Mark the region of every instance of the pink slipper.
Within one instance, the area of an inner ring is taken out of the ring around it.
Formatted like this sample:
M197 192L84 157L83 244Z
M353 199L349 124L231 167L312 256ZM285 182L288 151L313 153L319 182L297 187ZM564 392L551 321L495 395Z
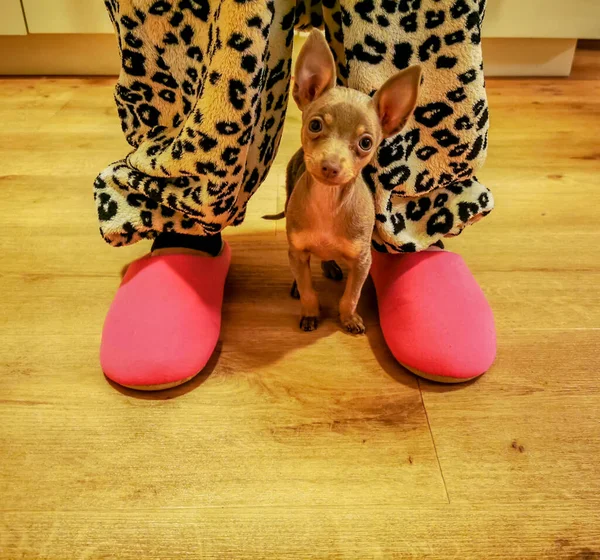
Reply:
M131 264L126 273L109 310L104 325L100 353L101 366L107 377L121 385L142 390L158 390L178 385L192 378L203 369L213 352L219 338L224 285L231 257L230 247L225 243L221 254L216 257L188 254L171 254L145 257Z
M398 255L373 252L373 263L371 271L377 294L381 328L391 352L402 365L417 375L432 380L449 383L466 381L475 378L487 371L494 361L496 350L496 339L493 315L484 294L461 257L453 253L440 250Z

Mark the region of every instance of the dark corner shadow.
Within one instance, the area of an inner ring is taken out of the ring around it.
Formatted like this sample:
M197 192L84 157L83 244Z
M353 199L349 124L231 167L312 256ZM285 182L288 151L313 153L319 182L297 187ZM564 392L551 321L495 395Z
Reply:
M477 377L473 379L462 382L454 383L446 383L429 380L417 376L418 378L420 388L423 392L430 393L445 393L463 390L476 383L482 376Z
M415 376L399 364L392 354L387 345L380 327L377 301L375 289L370 275L364 285L360 307L367 310L370 317L369 324L366 333L367 341L373 354L382 370L397 383L413 388L417 387Z
M155 391L147 391L129 388L120 385L114 382L105 376L106 381L115 389L124 395L142 400L169 400L186 394L194 390L205 382L213 372L218 362L222 348L220 340L211 357L205 367L193 378L187 382L172 388Z
M132 263L131 262L122 266L120 272L120 277L122 281L125 276L129 267Z

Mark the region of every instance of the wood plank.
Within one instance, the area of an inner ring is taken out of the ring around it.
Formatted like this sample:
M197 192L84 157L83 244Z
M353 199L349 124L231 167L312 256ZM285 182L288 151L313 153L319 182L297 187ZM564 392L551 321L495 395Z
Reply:
M421 380L420 384L441 467L452 503L526 503L544 504L577 500L595 499L600 494L600 466L588 458L600 455L600 387L597 376L597 361L589 361L600 345L600 329L577 331L537 331L500 334L500 350L492 374L458 391Z
M573 272L526 271L490 272L481 271L476 274L496 314L496 322L499 330L509 329L513 331L559 329L594 329L600 327L597 308L590 303L600 301L600 272L577 272L577 290L573 289ZM100 324L119 281L115 270L111 276L85 276L78 272L55 276L40 271L19 276L10 275L2 277L2 291L12 294L10 300L4 303L4 316L0 321L0 325L16 333L39 333L58 334L69 328L91 332ZM260 242L263 259L261 264L247 264L247 259L237 251L228 286L225 314L231 313L232 318L244 310L249 298L252 303L251 323L259 322L274 327L273 321L288 324L293 310L298 307L297 302L290 301L288 294L291 278L286 262L285 246L279 244L269 247L268 241ZM336 313L336 301L341 292L341 285L317 277L318 283L317 289L322 296L325 316L334 320ZM372 308L365 319L370 323L376 323L373 291L369 283L365 289L361 309ZM79 315L85 310L87 320L82 326ZM61 305L61 314L55 311L57 305ZM31 299L31 290L38 295Z
M224 344L208 371L190 386L152 396L116 387L106 382L97 364L98 335L81 332L68 338L49 333L34 346L27 346L30 337L14 335L5 338L2 368L14 374L1 380L0 420L3 455L2 509L72 509L137 507L141 508L210 507L262 505L352 505L357 499L374 503L442 503L447 500L415 378L403 372L398 381L384 372L394 364L390 356L384 368L378 363L384 343L380 337L378 353L363 351L365 340L329 332L329 336L305 338L306 345L257 332L257 338L267 341L266 352L250 351L250 343L230 346Z
M420 508L397 506L385 508L359 505L349 508L222 508L130 511L40 512L3 513L2 545L7 554L25 559L44 558L108 558L117 552L121 559L171 559L185 557L213 560L224 558L249 559L259 558L296 559L403 559L430 558L440 560L471 558L530 560L595 560L599 556L600 526L596 521L597 503L568 503L548 507L490 506L450 505Z

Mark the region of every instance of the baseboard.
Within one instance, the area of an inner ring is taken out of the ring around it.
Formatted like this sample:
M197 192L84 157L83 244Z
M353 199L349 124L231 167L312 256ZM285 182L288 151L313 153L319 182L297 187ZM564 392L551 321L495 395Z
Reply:
M483 38L483 47L485 75L489 77L496 76L566 76L570 74L577 44L577 39L543 39Z
M5 75L118 75L120 66L116 37L111 34L31 34L23 36L0 36L0 74Z
M0 75L117 75L120 69L115 36L108 34L32 34L23 36L0 36ZM490 77L495 76L569 76L576 45L576 39L539 39L483 38L483 45L486 75Z

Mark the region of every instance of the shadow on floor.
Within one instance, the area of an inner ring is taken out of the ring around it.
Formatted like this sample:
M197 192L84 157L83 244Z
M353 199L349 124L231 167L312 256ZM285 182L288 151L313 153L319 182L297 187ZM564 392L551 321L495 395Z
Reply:
M144 391L125 387L120 385L105 377L106 381L115 389L126 396L142 400L170 400L188 393L200 386L208 379L215 369L218 363L221 353L222 345L220 341L208 362L201 372L189 381L176 387L157 391Z
M192 391L206 381L218 364L223 374L249 374L255 370L280 360L284 355L315 343L320 339L340 331L337 309L337 304L343 292L345 281L337 282L321 277L319 267L313 264L313 276L321 304L321 320L318 330L307 333L299 329L299 302L291 298L289 292L292 279L288 263L285 236L268 234L232 235L226 239L232 248L232 262L225 288L222 322L221 340L209 362L202 372L188 382L177 387L156 392L145 392L121 387L109 380L110 384L125 395L148 400L168 400ZM369 277L363 289L359 310L367 326L365 339L381 368L398 383L428 392L441 393L459 390L477 381L458 384L442 384L418 378L398 363L387 347L379 326L376 295L372 281ZM217 363L222 352L228 355L227 365ZM127 264L122 270L123 276L127 268Z

